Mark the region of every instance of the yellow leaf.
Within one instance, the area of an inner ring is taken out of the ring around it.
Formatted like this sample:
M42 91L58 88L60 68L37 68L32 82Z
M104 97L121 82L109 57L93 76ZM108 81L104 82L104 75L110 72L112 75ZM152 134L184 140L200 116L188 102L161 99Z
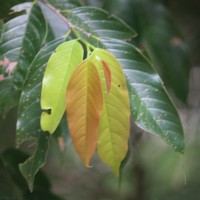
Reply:
M113 55L107 51L102 49L95 49L91 55L88 59L92 61L97 66L100 73L103 88L104 106L103 111L100 122L99 131L99 135L97 147L97 151L101 159L108 165L113 169L114 172L118 177L119 173L119 168L122 161L124 159L128 149L128 141L130 130L130 105L126 82L122 69L119 63ZM111 72L111 84L109 94L107 91L107 81L105 75L103 63L105 63Z
M83 161L86 167L89 167L89 162L95 151L98 138L98 131L100 118L103 108L103 97L101 85L100 78L98 71L96 67L91 61L85 60L76 68L70 80L67 88L66 97L67 118L71 136L72 138L72 142L77 152Z

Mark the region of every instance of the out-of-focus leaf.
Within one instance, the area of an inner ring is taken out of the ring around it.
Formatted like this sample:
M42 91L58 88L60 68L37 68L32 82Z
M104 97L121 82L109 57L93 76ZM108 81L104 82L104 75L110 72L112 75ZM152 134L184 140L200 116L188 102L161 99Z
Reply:
M6 22L7 20L10 16L9 15L11 12L11 8L16 5L22 3L27 2L27 0L11 0L7 1L1 0L0 5L1 3L0 10L0 18L5 20Z
M125 40L129 40L137 35L136 34L128 25L127 25L115 16L109 16L108 13L102 10L97 8L87 7L79 7L81 8L76 8L70 11L69 12L67 17L71 22L73 24L78 27L78 30L75 26L74 29L75 33L83 39L93 45L96 46L97 42L96 39L101 38L105 38L105 37L118 39Z
M59 125L54 134L54 138L56 139L61 153L65 153L66 147L66 145L69 141L71 144L71 139L70 137L68 125L66 119L66 112L65 112L61 120Z
M1 93L0 98L0 114L4 115L6 113L12 108L17 105L18 101L18 96L14 95L16 94L14 92L12 96L13 89L12 91L13 82L12 78L7 78L1 81L0 82L0 95Z
M3 26L4 26L3 20L0 19L0 42L1 40L1 35L3 30Z
M6 149L12 147L12 148L15 147L15 143L16 127L17 109L16 107L15 107L7 113L7 114L0 117L0 151L1 152Z
M137 14L137 18L139 22L141 35L145 45L156 68L163 79L165 84L169 86L174 92L177 97L181 100L185 102L187 98L189 87L189 73L190 63L188 51L187 47L173 21L172 18L162 4L158 3L154 3L149 0L142 0L140 1L136 0L134 4L134 9Z
M73 144L77 152L83 161L86 167L90 167L90 160L93 155L95 151L98 137L98 131L100 119L102 113L103 107L103 97L100 78L98 71L95 65L89 60L85 60L76 68L69 82L67 89L66 96L67 118L71 136Z
M100 47L106 49L115 55L118 60L121 64L124 70L124 72L127 78L128 84L129 93L131 105L131 113L134 120L136 124L144 130L157 135L161 136L167 143L173 147L175 151L182 153L184 152L184 138L183 131L179 116L173 104L169 98L166 92L162 82L157 74L153 69L146 57L142 55L140 51L132 45L122 41L109 39L102 39L99 43Z
M52 134L57 127L66 109L66 90L70 77L74 70L83 59L83 49L80 43L76 40L72 40L63 43L56 48L54 53L51 56L47 64L42 83L41 100L41 107L42 111L41 118L41 128L43 131L47 131Z
M7 150L3 152L0 156L0 175L1 179L0 186L0 199L28 200L35 199L44 199L44 195L50 200L58 200L59 198L54 195L50 192L50 183L45 174L40 171L39 172L36 176L35 182L34 185L34 191L31 193L29 190L25 180L21 174L18 167L19 163L23 162L24 161L28 158L28 155L18 150L14 149L7 149Z
M118 0L110 0L108 1L104 1L103 5L103 9L104 9L113 14L119 17L125 21L129 26L133 27L136 31L137 33L137 23L135 15L135 13L133 5L134 0L122 0L124 1ZM139 34L134 40L134 43L140 36Z
M2 153L1 158L9 173L11 174L13 182L22 190L28 192L28 188L25 180L22 176L19 170L19 166L18 168L19 163L24 162L28 157L28 155L16 149L8 149ZM36 179L35 183L36 189L44 189L49 190L50 188L50 184L46 176L40 171L36 177Z
M28 184L30 191L33 191L33 187L36 173L37 173L42 166L46 163L46 157L48 149L49 139L49 134L41 132L37 137L36 144L36 149L33 155L27 159L24 163L20 164L19 165L20 172L21 172Z
M122 160L124 159L128 149L128 141L130 130L130 106L128 92L125 77L123 73L122 69L120 65L114 56L109 52L103 49L96 48L93 52L89 58L89 60L92 60L98 67L101 75L101 79L103 87L104 95L104 106L99 128L99 135L97 149L99 155L101 159L113 169L115 175L119 176L119 168ZM102 61L108 65L111 72L111 85L109 93L108 93Z
M12 181L11 177L3 163L1 159L0 160L0 181L1 179L0 184L0 199L5 200L9 199L10 200L19 200L19 197L21 197L17 189L14 185Z
M18 113L17 125L16 142L18 147L22 142L32 139L35 139L37 144L37 148L33 157L32 157L26 162L21 167L22 174L26 177L28 181L34 181L34 176L36 172L45 162L45 152L47 152L48 144L49 137L47 133L42 132L40 126L40 117L41 113L40 102L41 86L45 68L50 56L53 52L59 45L65 41L65 38L60 38L49 43L41 49L32 63L29 69L24 86L20 100L19 104ZM32 189L33 182L28 182L30 189ZM34 165L28 169L27 166L32 166L30 165ZM31 177L27 177L28 174ZM35 161L39 160L39 162Z
M190 54L194 66L200 66L200 38L200 30L199 25L200 17L199 13L200 7L199 1L195 0L189 0L191 1L185 0L178 0L174 1L172 0L167 4L174 17L175 22L177 22L179 28L183 34L186 41L189 46L190 50Z

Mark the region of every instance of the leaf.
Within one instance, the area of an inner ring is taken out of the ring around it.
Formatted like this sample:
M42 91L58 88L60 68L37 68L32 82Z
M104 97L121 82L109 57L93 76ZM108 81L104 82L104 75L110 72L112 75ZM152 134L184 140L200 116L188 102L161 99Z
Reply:
M41 118L41 128L43 131L47 131L52 134L57 127L63 115L66 108L66 90L68 82L76 66L82 61L83 57L83 49L80 43L76 40L72 40L67 42L66 42L57 47L55 51L51 56L47 64L47 65L42 83L41 102L41 107L42 111Z
M8 20L6 19L10 17L9 16L10 12L9 12L11 8L12 7L17 4L26 2L26 0L11 0L7 1L1 1L0 14L0 18L6 20Z
M96 48L93 52L89 58L89 59L98 66L101 76L101 80L103 84L104 98L104 106L102 116L100 121L99 134L97 149L98 153L102 160L112 168L114 172L118 177L119 173L119 168L122 161L125 157L128 149L128 141L130 130L130 106L128 92L124 75L120 65L114 56L109 52L105 50ZM110 91L108 94L107 89L103 67L105 63L108 65L112 75Z
M26 26L26 31L23 37L23 40L21 45L20 54L18 61L18 66L17 64L16 72L14 77L16 81L16 85L20 87L22 86L26 75L27 70L29 66L44 43L47 35L47 25L44 17L40 8L37 3L33 3L33 5L30 12ZM17 81L19 76L21 76L21 80Z
M34 191L31 193L28 189L26 182L24 178L21 174L18 167L19 163L24 161L29 156L24 153L18 150L14 149L7 149L7 150L3 152L0 156L0 169L1 167L0 174L1 180L0 199L13 199L18 200L18 199L22 200L39 199L43 199L47 198L50 200L58 200L59 198L54 195L50 192L51 188L51 186L49 180L48 180L46 175L41 171L39 171L35 179L34 187Z
M178 30L175 25L172 17L161 3L156 3L151 0L143 0L141 1L136 1L133 6L134 6L137 17L139 24L141 35L143 39L144 43L157 70L164 81L164 83L168 86L173 90L175 95L182 101L186 102L189 89L189 72L191 65L187 46ZM177 82L177 74L179 78Z
M77 152L83 161L86 167L89 167L89 163L91 158L95 151L98 137L98 133L99 123L101 115L103 108L103 97L100 79L98 72L95 65L89 60L85 60L76 68L71 78L70 79L68 87L67 86L66 100L68 127L69 125L70 133L72 138L72 142Z
M58 0L60 1L54 0L49 0L50 5L51 4L55 7L60 10L69 10L74 8L80 6L80 5L79 1L75 0L66 0L68 1L64 0Z
M33 155L27 159L24 163L20 164L19 165L20 172L21 172L28 184L29 190L33 192L33 188L35 176L36 174L39 170L45 163L46 161L46 157L48 149L49 141L49 135L46 133L40 133L37 138L36 145L36 149Z
M11 78L7 78L1 81L0 82L0 95L1 93L0 98L0 114L4 116L10 109L17 105L18 101L17 99L19 98L15 93L11 93L13 92L12 88L13 84L13 80Z
M123 67L128 83L129 94L130 98L131 106L131 113L134 120L137 125L144 130L151 133L158 135L166 141L170 145L174 148L174 150L180 153L184 153L184 139L183 130L179 116L176 110L174 105L171 101L167 94L162 82L157 73L153 69L146 57L142 55L140 51L132 45L122 41L116 40L106 39L102 39L100 42L102 48L104 48L114 54Z
M52 30L52 32L55 37L55 38L59 38L66 34L69 30L69 28L66 24L57 14L58 13L56 13L47 6L50 4L45 4L40 1L39 4L41 8L46 20L47 20L51 30Z
M1 37L4 25L3 21L4 20L0 19L0 40L1 42Z
M173 16L176 20L176 24L178 25L181 30L189 48L190 57L192 61L192 65L195 66L200 66L200 56L199 58L200 52L200 39L199 41L200 36L199 21L200 21L199 8L199 1L198 1L197 1L177 0L170 3L170 12L171 10ZM181 2L182 6L179 6ZM191 31L192 29L192 33L191 35Z
M32 63L29 69L21 96L18 109L17 125L16 142L18 148L22 142L32 139L36 139L37 145L34 156L31 157L29 161L28 161L22 165L21 170L22 174L26 177L26 181L30 181L28 183L31 190L33 183L35 174L40 167L45 163L45 155L43 155L47 152L48 146L48 142L49 138L48 134L42 132L40 126L40 117L41 113L40 104L40 100L42 81L44 73L45 68L50 56L53 52L59 45L65 41L65 38L60 38L49 43L41 49ZM39 162L35 161L39 160ZM29 172L26 170L30 170ZM29 177L26 176L29 175Z
M129 40L137 35L136 34L128 25L127 25L115 16L109 16L108 13L98 8L88 7L79 7L81 8L76 8L70 11L67 17L71 22L72 23L74 28L74 32L80 37L91 44L95 46L96 46L97 42L96 39L101 38L112 38L124 40Z
M0 186L1 190L0 188L0 199L5 199L14 200L19 199L19 195L17 190L18 189L14 188L14 183L13 185L11 177L10 175L7 170L7 169L4 165L1 158L0 159L0 175L1 179Z
M13 7L12 9L15 11L20 11L24 9L25 13L7 22L4 27L2 34L2 40L0 43L0 53L2 57L6 57L12 62L17 62L17 66L15 71L13 75L14 77L14 84L16 90L21 90L26 74L28 68L35 56L38 52L44 43L47 32L47 27L46 22L43 16L40 8L37 3L33 3L33 5L30 3L24 3Z

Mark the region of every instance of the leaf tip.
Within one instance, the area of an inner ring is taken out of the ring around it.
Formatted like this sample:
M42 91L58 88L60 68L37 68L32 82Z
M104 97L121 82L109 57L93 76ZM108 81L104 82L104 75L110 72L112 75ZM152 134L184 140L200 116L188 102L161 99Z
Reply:
M33 193L33 186L34 180L34 176L31 176L31 174L27 174L27 172L25 168L26 164L26 160L24 163L19 164L19 169L21 174L22 174L26 181L28 185L28 187L31 193L32 191Z
M86 164L84 161L84 166L87 168L92 168L93 166L88 163L90 162L86 162Z

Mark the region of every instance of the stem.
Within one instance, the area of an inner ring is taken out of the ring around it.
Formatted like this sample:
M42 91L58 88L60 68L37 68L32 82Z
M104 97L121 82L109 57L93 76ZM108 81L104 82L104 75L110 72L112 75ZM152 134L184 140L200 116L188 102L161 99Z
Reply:
M61 20L67 24L67 27L68 25L70 29L71 28L73 27L71 23L61 14L59 9L57 9L46 1L47 0L37 0L42 3L55 13L56 13L56 15L60 17Z
M59 9L57 9L46 1L47 0L37 0L42 3L46 6L52 11L65 23L66 23L69 28L73 30L73 29L76 30L77 30L81 32L87 36L88 38L92 37L96 39L98 39L98 38L90 33L83 30L83 29L78 27L73 24L66 18L62 15Z

